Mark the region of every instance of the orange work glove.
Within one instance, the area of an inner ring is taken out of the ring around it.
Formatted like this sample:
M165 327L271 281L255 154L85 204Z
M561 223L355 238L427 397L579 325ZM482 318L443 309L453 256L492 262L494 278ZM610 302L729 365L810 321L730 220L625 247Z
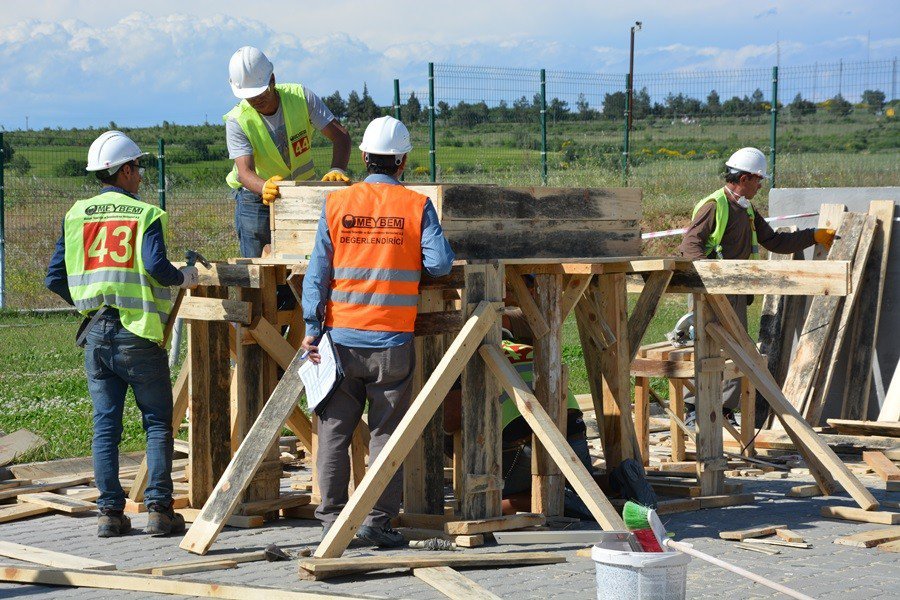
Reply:
M346 173L343 169L336 168L332 168L329 172L324 175L321 181L326 182L349 182L350 180Z
M283 177L277 175L268 179L264 184L261 195L263 204L268 205L272 204L276 198L280 197L280 192L276 182L283 180Z
M826 250L830 250L835 238L835 229L815 229L814 236L815 242L823 246Z

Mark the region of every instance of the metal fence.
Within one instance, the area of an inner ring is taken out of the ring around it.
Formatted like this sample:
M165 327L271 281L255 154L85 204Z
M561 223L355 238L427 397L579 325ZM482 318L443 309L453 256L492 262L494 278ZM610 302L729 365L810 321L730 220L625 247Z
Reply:
M735 148L753 145L769 154L776 185L794 187L900 185L896 152L900 145L900 107L896 90L897 60L708 72L637 74L630 105L626 75L430 64L428 87L404 88L395 80L393 105L382 110L400 116L410 128L414 147L404 180L569 186L632 186L644 189L645 228L664 228L674 214L682 219L699 194L718 186L723 161ZM45 268L59 234L63 216L74 201L96 193L96 181L84 173L85 150L102 130L47 130L0 132L4 151L0 163L0 270L0 307L20 309L59 306L60 302L42 287ZM232 196L223 179L230 168L222 125L181 126L165 123L158 127L126 130L145 151L150 151L142 199L162 203L170 215L169 254L175 259L190 246L218 260L237 255ZM330 165L330 146L320 138L312 143L316 165ZM360 139L365 121L348 114L345 118L354 140ZM357 152L351 154L351 171L358 178L364 171ZM626 131L626 110L634 118L630 131Z

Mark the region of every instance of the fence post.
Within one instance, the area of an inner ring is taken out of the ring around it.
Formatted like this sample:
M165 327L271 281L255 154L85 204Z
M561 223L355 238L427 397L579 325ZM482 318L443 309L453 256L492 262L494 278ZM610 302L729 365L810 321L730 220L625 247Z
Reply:
M393 79L394 93L394 103L393 107L394 111L394 117L399 121L401 121L400 89L399 79ZM404 181L405 177L405 172L400 175L400 181Z
M157 161L158 165L158 196L160 209L166 210L165 169L165 157L164 153L165 144L163 138L158 138L158 145Z
M540 120L541 130L541 157L542 179L542 184L546 186L548 179L547 148L547 134L546 111L547 106L546 97L546 76L545 69L540 69L541 100Z
M778 111L777 107L778 103L778 66L772 68L772 92L771 115L770 150L771 172L771 187L776 188L776 168L777 146L777 117Z
M430 148L430 178L431 182L436 182L436 158L435 123L435 105L434 82L434 63L430 62L428 64L429 105Z
M0 310L6 309L5 278L5 192L4 173L6 158L5 150L3 144L3 132L0 130Z
M623 181L626 186L628 182L629 172L630 144L630 129L629 124L630 108L629 95L626 91L631 89L631 75L626 73L626 88L625 101L624 124L624 131L622 165Z

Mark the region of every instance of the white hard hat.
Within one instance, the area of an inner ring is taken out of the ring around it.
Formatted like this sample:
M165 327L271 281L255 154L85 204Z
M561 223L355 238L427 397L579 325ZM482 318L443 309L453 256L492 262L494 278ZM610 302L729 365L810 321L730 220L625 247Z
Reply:
M121 131L111 130L100 135L89 147L86 171L93 172L105 170L109 170L112 175L120 166L149 154L142 152L135 142Z
M233 92L236 97L243 99L251 98L259 95L266 91L273 73L273 65L262 51L252 46L244 46L235 52L229 63L229 81Z
M402 122L391 116L383 116L372 121L365 130L359 149L366 153L382 155L389 155L402 156L413 150L410 140L410 134L407 128Z
M760 176L768 180L766 157L763 152L756 148L750 147L746 147L740 149L731 155L725 164L732 172L744 172Z

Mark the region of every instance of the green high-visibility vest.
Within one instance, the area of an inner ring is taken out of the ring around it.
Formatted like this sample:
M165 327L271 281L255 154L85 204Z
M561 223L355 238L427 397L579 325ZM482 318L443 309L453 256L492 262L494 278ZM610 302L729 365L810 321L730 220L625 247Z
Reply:
M258 176L265 180L277 175L287 180L309 180L315 176L311 148L311 141L313 132L302 84L276 84L275 88L279 96L284 117L288 142L289 167L285 162L281 153L275 144L259 113L244 99L224 116L222 120L236 119L252 145L255 170ZM226 183L233 189L240 189L242 185L239 180L237 167L235 164L226 178Z
M533 390L534 375L533 370L533 347L525 344L519 344L504 340L502 344L502 348L510 361L525 383ZM501 397L502 429L521 415L515 402L504 392ZM573 394L567 390L567 409L580 409L577 400Z
M726 196L725 188L723 187L700 201L695 206L692 213L692 221L703 206L710 202L715 202L716 206L715 213L715 229L707 240L705 248L707 256L715 252L716 258L723 259L721 242L724 236L729 216L729 202ZM759 259L759 249L755 225L755 214L751 204L746 209L750 220L751 234L751 253L749 259Z
M151 224L159 219L165 236L167 216L161 209L121 193L110 191L86 200L77 201L67 213L64 220L65 258L69 289L76 308L81 314L87 315L105 305L118 309L122 325L136 335L157 342L162 340L164 327L172 307L170 288L162 286L146 271L141 254L144 235Z

